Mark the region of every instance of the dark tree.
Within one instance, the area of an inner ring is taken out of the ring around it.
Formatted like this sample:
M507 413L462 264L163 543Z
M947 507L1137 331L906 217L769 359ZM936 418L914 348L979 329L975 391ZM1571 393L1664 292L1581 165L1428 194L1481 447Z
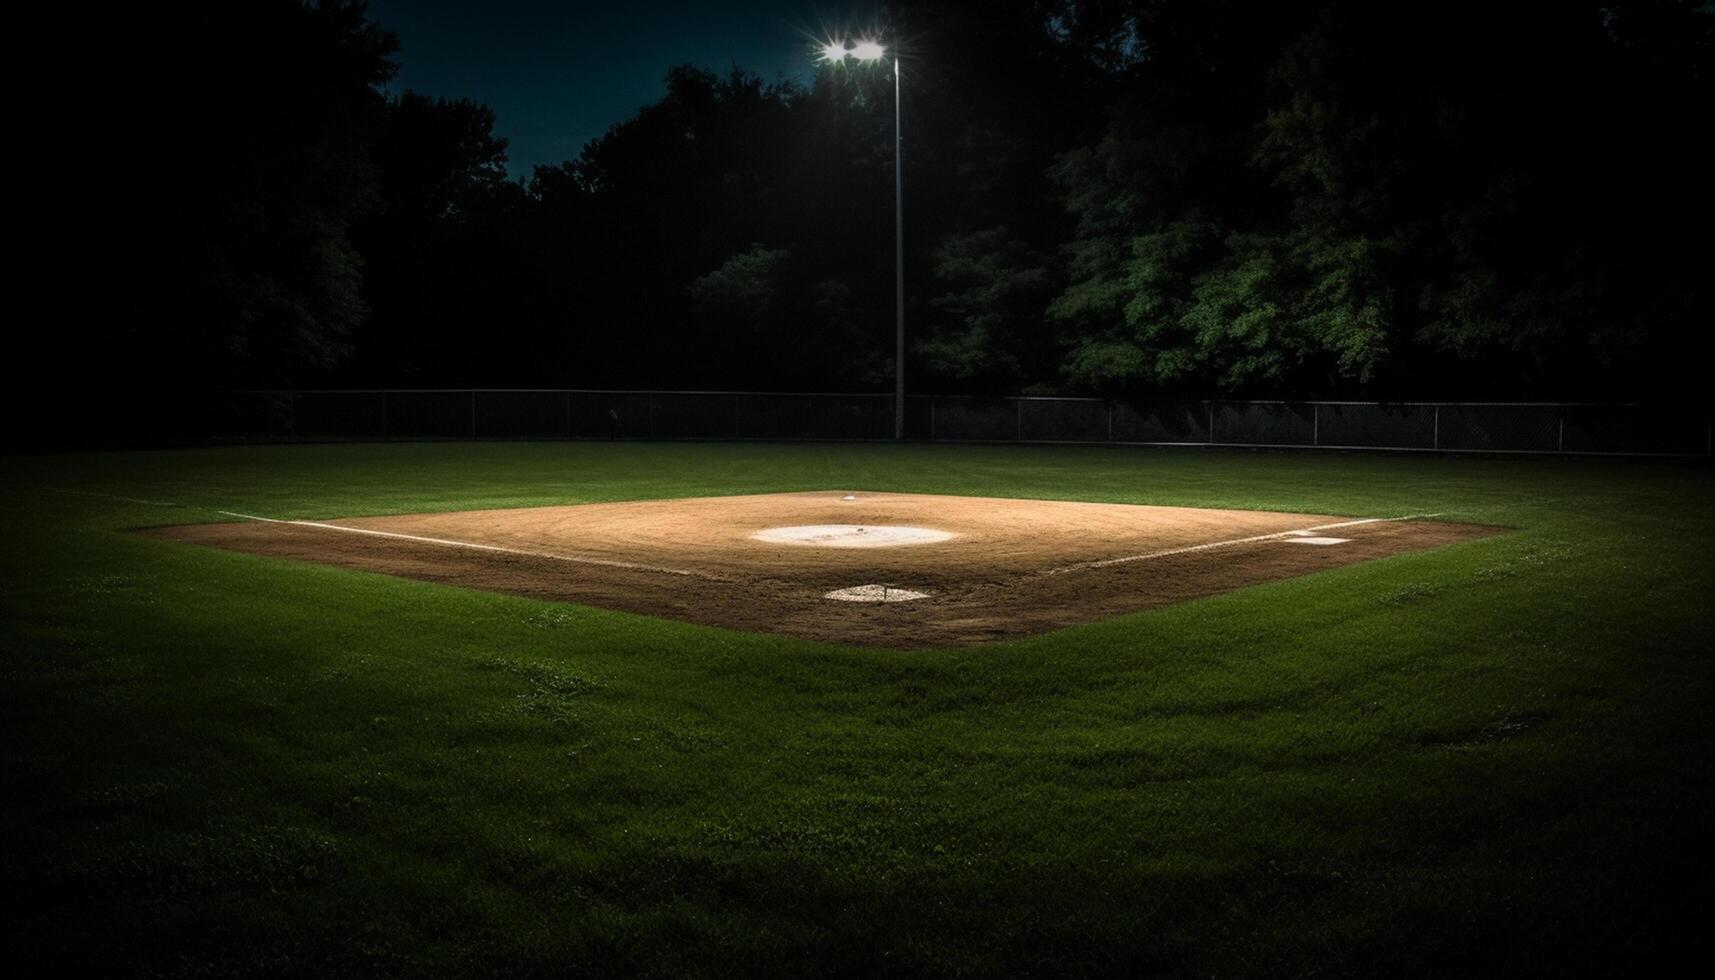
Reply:
M1514 2L1387 5L1335 1L1298 6L1238 1L1212 4L1141 3L1100 29L1128 37L1136 56L1103 138L1063 156L1053 172L1080 229L1065 251L1072 279L1049 311L1069 329L1068 378L1093 387L1282 394L1636 396L1657 391L1665 367L1708 347L1709 297L1699 284L1711 262L1711 195L1710 100L1710 12L1691 3ZM1126 47L1085 40L1092 51Z
M1706 279L1715 262L1714 10L1697 0L1454 0L1426 5L1327 0L900 0L882 5L880 28L904 59L909 374L912 390L1268 396L1646 398L1695 389L1715 311ZM893 83L887 66L824 66L808 84L770 84L743 70L669 69L661 96L566 160L510 182L492 111L476 102L387 93L395 42L355 1L188 2L112 10L92 40L95 92L67 136L76 188L41 249L74 325L51 333L50 370L129 387L308 385L664 387L885 390L893 378Z
M466 100L431 99L408 91L385 104L374 136L372 153L377 167L377 204L358 227L357 241L367 259L364 294L373 312L358 334L354 370L368 383L403 386L438 383L435 374L444 361L471 364L470 351L485 339L470 335L490 326L495 305L531 283L511 281L502 258L511 256L511 248L496 249L495 236L484 231L495 223L514 224L521 218L519 189L506 182L506 142L493 134L494 114L488 107Z
M349 235L354 224L376 204L376 172L369 146L384 100L381 87L393 76L394 37L367 20L362 2L266 0L239 3L187 0L174 4L120 4L104 11L94 43L102 96L90 108L78 150L110 165L105 182L89 187L80 207L90 223L78 245L99 283L100 304L89 312L100 343L87 346L83 365L135 386L214 387L290 383L337 364L348 355L350 333L367 313L361 290L363 263Z

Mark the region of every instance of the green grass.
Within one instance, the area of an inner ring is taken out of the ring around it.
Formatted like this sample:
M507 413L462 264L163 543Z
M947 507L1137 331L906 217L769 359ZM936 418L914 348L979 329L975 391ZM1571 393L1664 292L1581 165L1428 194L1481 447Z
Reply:
M1708 962L1715 556L1715 474L1706 466L1637 462L1033 448L584 444L436 444L269 447L4 459L1 556L6 956L30 972L187 975L811 976L1560 974L1642 969L1688 953ZM129 527L219 519L215 510L314 517L818 488L940 492L1387 516L1426 511L1518 529L1503 536L1341 569L1003 645L923 653L854 649L693 626L143 539Z

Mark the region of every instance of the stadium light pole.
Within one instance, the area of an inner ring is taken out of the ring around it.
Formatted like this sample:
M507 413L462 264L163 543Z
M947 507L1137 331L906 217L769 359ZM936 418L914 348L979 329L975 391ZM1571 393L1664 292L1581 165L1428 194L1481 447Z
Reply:
M895 335L896 370L894 436L896 442L904 439L905 399L905 312L904 289L903 191L901 105L901 71L898 53L894 50L891 59L895 84L895 242L896 246L895 295L896 330ZM839 66L849 58L862 63L877 63L889 57L889 50L874 40L860 40L850 47L843 41L835 40L822 45L820 53L826 63Z

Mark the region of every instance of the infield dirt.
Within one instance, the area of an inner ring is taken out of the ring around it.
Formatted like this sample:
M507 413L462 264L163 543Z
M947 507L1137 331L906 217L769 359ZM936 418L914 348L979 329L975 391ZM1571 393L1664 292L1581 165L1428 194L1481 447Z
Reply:
M963 645L1032 634L1364 561L1499 533L1502 529L1421 519L1368 521L1332 515L843 491L833 491L399 515L298 523L258 519L146 529L150 536L541 599L566 601L749 631L785 634L842 643L906 648ZM768 528L827 524L923 527L953 533L947 541L878 548L828 548L757 541L750 536ZM875 583L927 594L911 601L868 604L829 600L828 592ZM1344 539L1333 545L1294 544L1301 533Z

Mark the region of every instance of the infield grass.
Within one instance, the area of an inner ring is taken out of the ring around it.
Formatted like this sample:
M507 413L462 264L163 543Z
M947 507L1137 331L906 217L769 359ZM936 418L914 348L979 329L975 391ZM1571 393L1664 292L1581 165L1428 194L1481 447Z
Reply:
M490 443L288 446L4 459L1 556L6 956L29 973L564 976L1577 974L1664 967L1674 955L1709 961L1715 606L1715 473L1706 465L1590 460L959 446ZM1499 537L1381 560L1001 645L902 654L751 635L158 541L126 533L139 525L221 520L218 510L307 518L814 489L926 492L1388 516L1423 512L1517 529Z

